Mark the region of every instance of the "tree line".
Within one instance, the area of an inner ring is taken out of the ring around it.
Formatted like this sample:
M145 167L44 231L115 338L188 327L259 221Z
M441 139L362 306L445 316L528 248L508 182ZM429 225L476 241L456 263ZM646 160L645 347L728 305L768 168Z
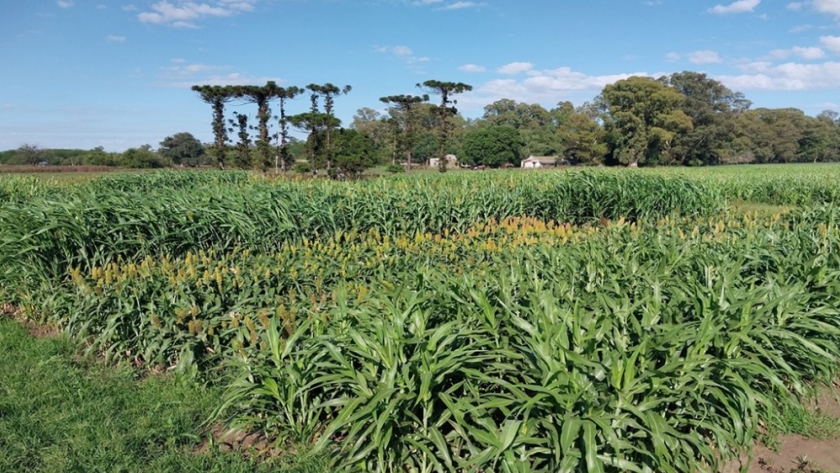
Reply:
M335 98L350 93L352 86L339 87L331 83L283 87L270 80L263 86L226 86L196 85L192 87L202 100L212 106L214 142L212 153L221 169L232 160L227 156L231 149L235 150L232 162L239 167L249 167L266 171L272 163L276 172L285 172L288 166L296 163L296 158L290 150L289 126L294 127L307 136L303 148L306 169L316 174L319 169L324 169L329 176L347 172L356 174L380 161L384 144L380 138L355 126L345 129L334 113ZM454 95L472 90L469 84L429 80L416 86L424 90L424 95L397 95L382 97L380 101L390 106L396 117L387 122L388 132L392 140L392 165L396 165L396 155L404 154L410 171L419 130L424 126L434 135L438 155L446 155L451 136L458 125L452 118L458 115ZM227 118L225 114L226 105L235 101L256 104L258 126L249 125L250 116L234 111L234 118ZM311 104L308 111L292 115L286 113L287 101L306 94ZM418 108L426 103L426 122L418 123ZM429 105L429 92L440 96L440 105ZM277 122L277 131L271 134L268 127L272 119ZM279 115L272 115L271 106L273 100L279 109ZM256 140L252 140L250 131L257 131ZM236 142L229 136L236 132Z
M561 102L551 109L503 98L485 106L483 116L472 121L456 116L448 151L457 155L461 163L489 166L518 165L520 160L529 156L555 156L560 160L583 165L710 165L744 163L771 163L840 161L840 116L834 111L824 111L814 118L795 108L752 108L752 103L741 93L732 91L721 83L701 73L686 71L658 78L633 77L608 85L592 100L576 107L569 102ZM361 108L354 118L353 127L372 139L384 155L407 144L401 144L398 125L406 120L404 108L392 106L384 114L372 108ZM424 162L435 154L434 112L420 103L415 111L419 126L404 141L411 143L413 162Z
M334 114L335 100L353 90L349 85L341 87L329 83L282 87L276 84L225 86L196 85L192 88L212 109L213 143L203 144L190 134L182 132L165 138L156 151L148 144L119 153L109 153L100 147L90 150L48 150L29 145L0 153L0 164L77 164L148 168L178 165L250 168L281 173L291 170L310 173L324 170L328 175L361 173L366 168L380 164L397 173L437 158L442 170L446 171L446 154L455 154L461 164L494 167L516 165L527 156L554 156L566 163L585 165L700 165L840 161L840 114L827 110L812 118L797 108L754 108L744 95L701 73L686 71L658 78L631 77L606 86L595 98L579 106L564 101L551 108L504 98L487 105L481 118L467 119L457 111L457 95L473 90L469 84L431 80L416 85L420 94L382 96L377 106L360 108L346 128ZM295 114L287 113L290 100L308 97L309 109ZM236 111L228 115L228 104L256 105L253 115Z

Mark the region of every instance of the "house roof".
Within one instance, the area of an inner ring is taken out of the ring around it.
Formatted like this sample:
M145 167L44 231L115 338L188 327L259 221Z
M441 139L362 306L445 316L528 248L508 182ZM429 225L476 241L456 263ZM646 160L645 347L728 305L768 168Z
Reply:
M522 161L535 162L539 162L542 164L555 164L560 158L556 156L530 156Z

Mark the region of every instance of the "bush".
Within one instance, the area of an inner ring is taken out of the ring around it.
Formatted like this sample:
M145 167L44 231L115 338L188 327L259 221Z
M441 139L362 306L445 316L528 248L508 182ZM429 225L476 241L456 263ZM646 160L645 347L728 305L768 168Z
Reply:
M312 168L308 162L302 162L294 165L292 168L293 171L300 174L306 174L312 172Z
M406 171L402 165L391 164L393 165L388 165L385 170L390 173L402 173Z

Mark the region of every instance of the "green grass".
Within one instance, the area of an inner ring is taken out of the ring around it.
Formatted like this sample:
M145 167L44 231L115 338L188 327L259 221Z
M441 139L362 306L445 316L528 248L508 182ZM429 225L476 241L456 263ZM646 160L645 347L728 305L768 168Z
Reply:
M200 454L197 447L202 441L202 424L218 398L218 394L187 381L161 376L138 379L134 370L77 360L75 346L65 338L33 338L24 327L12 321L0 318L0 408L0 472L104 472L165 471L236 472L269 471L269 465L257 465L236 454L222 453L216 448L207 448ZM324 471L317 461L282 457L273 465L271 471L302 472Z

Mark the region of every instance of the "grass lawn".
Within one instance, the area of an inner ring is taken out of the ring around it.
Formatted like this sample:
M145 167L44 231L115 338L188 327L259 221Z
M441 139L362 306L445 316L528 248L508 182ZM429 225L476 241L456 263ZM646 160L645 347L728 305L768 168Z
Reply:
M75 357L76 347L68 340L59 337L33 338L24 326L0 316L0 411L0 472L116 472L153 471L248 472L269 470L269 465L257 465L235 454L223 453L217 448L197 448L202 441L202 423L219 398L218 393L171 377L150 377L137 380L137 373L130 369L107 366L99 362L82 362ZM326 469L317 461L289 457L278 459L269 471L292 472L318 472Z

